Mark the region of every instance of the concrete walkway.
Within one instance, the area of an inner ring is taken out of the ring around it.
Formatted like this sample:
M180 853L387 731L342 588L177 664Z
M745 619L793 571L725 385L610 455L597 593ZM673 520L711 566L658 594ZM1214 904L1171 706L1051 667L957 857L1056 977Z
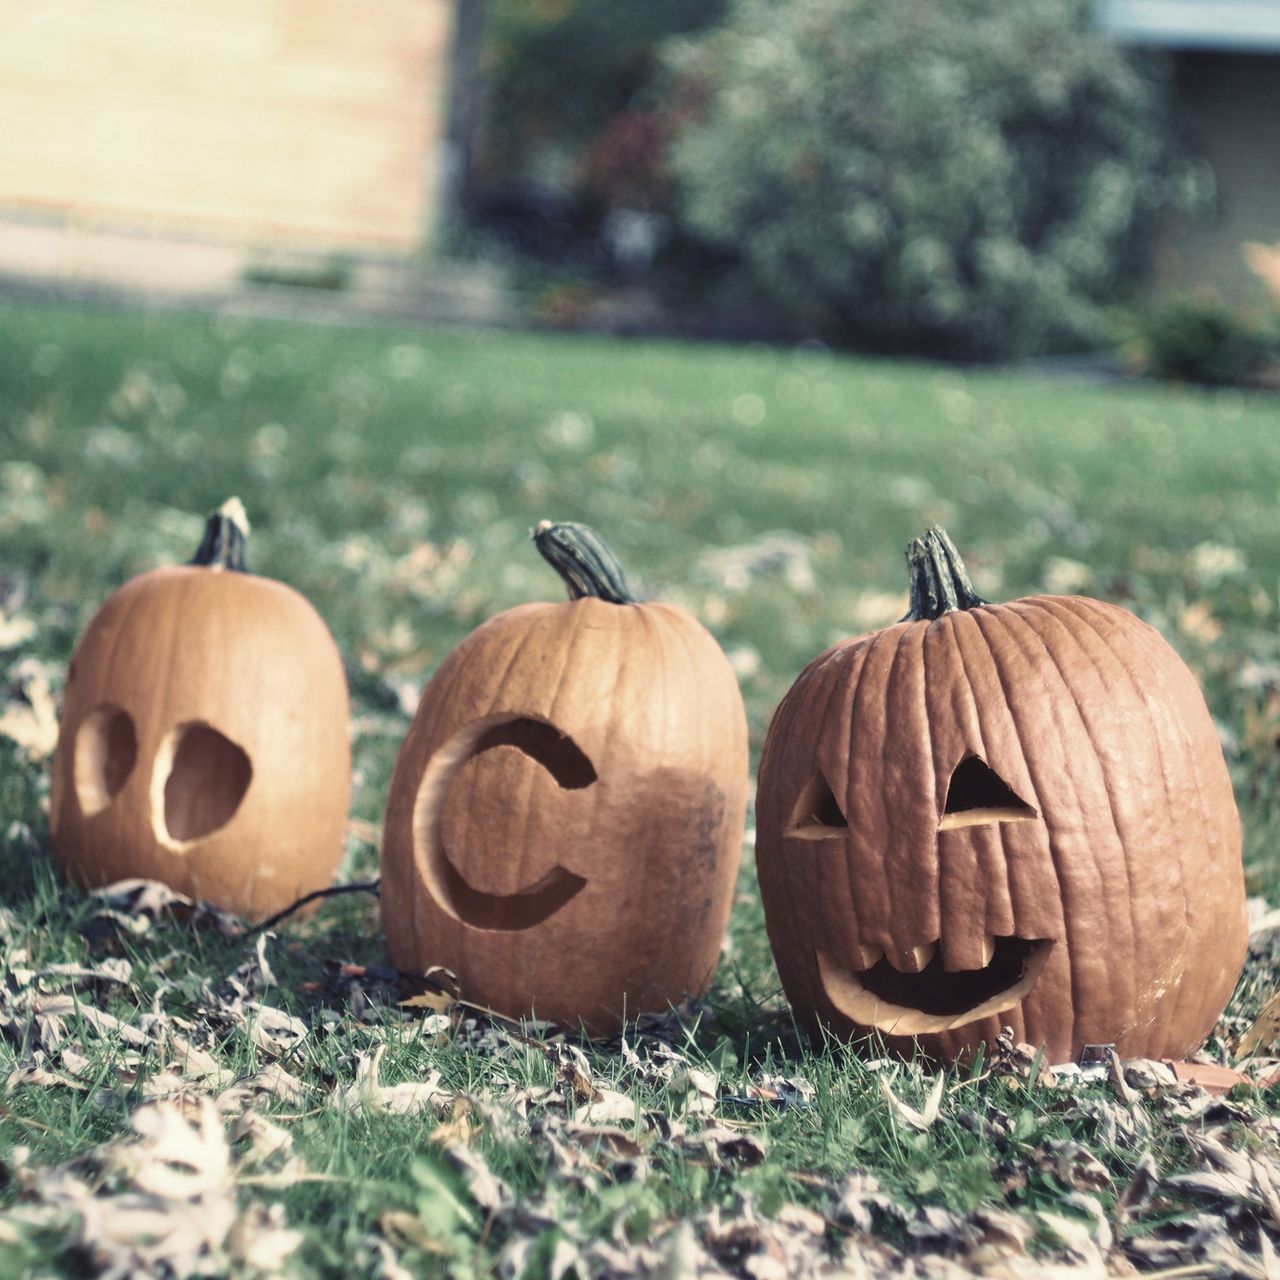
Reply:
M304 250L258 250L236 243L128 233L107 228L0 218L0 295L123 302L146 306L208 309L227 313L331 321L374 319L411 322L510 325L521 322L501 269L491 264L368 255L336 255Z

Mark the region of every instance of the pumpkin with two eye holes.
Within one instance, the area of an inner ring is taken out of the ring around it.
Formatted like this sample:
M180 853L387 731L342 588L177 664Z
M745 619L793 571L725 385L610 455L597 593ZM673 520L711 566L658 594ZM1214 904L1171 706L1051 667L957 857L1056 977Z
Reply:
M440 965L457 975L464 999L510 1016L530 1015L608 1035L627 1017L668 1006L705 989L719 958L740 858L748 776L746 714L733 670L719 645L693 617L673 605L638 602L628 591L621 569L597 535L583 525L542 523L534 542L569 587L569 602L522 605L491 618L454 649L430 680L394 771L386 814L382 863L381 910L392 959L400 970L421 973Z
M1114 1044L1120 1055L1181 1058L1203 1041L1226 1005L1242 967L1247 940L1239 816L1215 727L1193 676L1158 632L1119 607L1082 597L1036 596L996 606L978 598L946 533L937 528L910 546L911 610L897 625L840 643L809 665L786 695L769 729L759 773L757 862L769 936L787 995L801 1023L846 1037L878 1032L892 1050L950 1060L967 1056L1007 1025L1056 1063L1077 1060L1086 1044Z
M326 626L310 603L290 586L249 572L244 559L248 528L242 505L234 498L208 519L203 542L190 565L163 567L133 578L111 596L87 625L70 665L53 771L51 822L55 857L70 879L87 888L133 878L149 878L250 919L263 919L331 881L344 852L350 777L347 686L342 660Z

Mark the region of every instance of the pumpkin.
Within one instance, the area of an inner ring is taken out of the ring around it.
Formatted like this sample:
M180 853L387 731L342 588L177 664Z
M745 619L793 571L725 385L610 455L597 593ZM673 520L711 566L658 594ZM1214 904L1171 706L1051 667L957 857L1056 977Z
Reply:
M70 878L85 888L137 877L149 878L248 918L263 918L330 882L343 855L349 792L348 697L343 663L324 622L298 591L246 570L247 523L242 506L234 499L208 519L204 540L191 565L163 567L133 578L112 595L89 622L70 664L53 771L51 815L54 855Z
M785 990L801 1023L846 1037L877 1032L893 1050L953 1061L1012 1026L1018 1039L1044 1048L1051 1063L1077 1060L1086 1044L1114 1044L1121 1057L1181 1058L1203 1041L1222 1012L1242 967L1247 937L1239 818L1217 733L1195 679L1158 632L1118 606L1080 597L1045 595L992 605L977 596L950 539L938 528L910 546L911 608L897 625L839 643L811 663L787 693L769 728L759 772L757 862L768 933Z
M615 558L595 533L583 525L541 523L534 543L568 586L569 602L527 604L496 615L466 638L433 674L396 764L387 805L382 856L382 916L396 967L421 974L436 965L454 971L466 1000L511 1016L535 1016L605 1035L641 1011L658 1010L705 989L718 961L740 858L748 775L745 711L732 668L715 640L691 615L673 605L636 601Z

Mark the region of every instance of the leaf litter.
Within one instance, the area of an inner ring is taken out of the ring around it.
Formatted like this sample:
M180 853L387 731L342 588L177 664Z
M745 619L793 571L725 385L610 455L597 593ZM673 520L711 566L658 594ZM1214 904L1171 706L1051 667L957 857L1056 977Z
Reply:
M88 959L46 963L18 938L18 917L0 907L0 1034L15 1059L4 1078L0 1115L39 1132L43 1122L15 1111L25 1097L48 1090L78 1095L89 1108L128 1114L131 1133L45 1166L19 1145L0 1158L10 1202L0 1212L0 1249L53 1240L80 1272L97 1276L263 1274L295 1268L307 1234L272 1195L326 1176L310 1170L290 1131L299 1114L421 1119L424 1144L412 1165L413 1203L387 1203L363 1245L369 1270L388 1276L420 1273L425 1258L459 1261L483 1246L498 1274L784 1277L789 1275L1059 1277L1159 1272L1270 1277L1280 1273L1280 1130L1261 1093L1278 1079L1274 998L1250 1018L1225 1018L1210 1055L1191 1063L1121 1060L1103 1045L1081 1065L1052 1068L1009 1033L969 1076L883 1060L849 1064L900 1141L929 1141L950 1130L978 1135L991 1155L992 1200L964 1212L863 1167L857 1141L846 1150L843 1173L791 1168L770 1180L773 1123L821 1123L815 1084L776 1060L740 1067L735 1050L697 1048L685 1018L646 1016L613 1041L586 1048L549 1024L509 1022L459 1001L456 980L443 972L416 979L382 966L327 960L303 1014L278 1006L280 939L151 881L126 881L88 894L81 928ZM162 948L175 929L209 937L237 958L225 976L171 975L161 953L144 979L127 953ZM649 1187L666 1180L673 1163L717 1180L725 1194L683 1218L666 1217ZM441 1066L408 1076L388 1055L406 1032L474 1063L465 1085ZM506 1151L524 1151L547 1168L542 1189L522 1195L489 1163ZM1017 1100L1071 1117L1073 1138L1020 1133ZM316 1048L341 1029L351 1048L317 1081ZM1259 910L1254 956L1275 959L1275 912ZM1125 1177L1105 1152L1133 1152ZM529 1061L541 1062L541 1083L530 1083Z
M752 1180L769 1167L772 1118L816 1116L812 1081L695 1052L681 1017L648 1017L611 1042L586 1048L551 1025L492 1018L457 1001L445 974L416 989L393 971L335 962L316 993L324 1003L305 1018L269 1003L279 984L274 934L244 938L241 961L218 982L202 977L194 987L194 1018L167 1010L168 978L143 1002L135 964L116 954L90 962L39 964L24 946L6 946L0 994L0 1033L20 1056L3 1087L8 1102L30 1091L73 1090L98 1107L128 1105L132 1132L51 1166L37 1166L20 1146L3 1163L16 1197L0 1214L0 1242L57 1238L92 1276L276 1274L291 1266L306 1237L271 1194L317 1178L298 1151L290 1127L299 1111L422 1118L425 1143L412 1165L412 1203L386 1205L365 1244L369 1266L388 1276L419 1273L425 1258L461 1259L484 1242L499 1275L734 1276L1053 1277L1106 1276L1181 1267L1179 1274L1274 1276L1280 1235L1280 1125L1261 1105L1251 1068L1274 1069L1268 1060L1247 1060L1230 1095L1212 1092L1214 1063L1123 1062L1103 1047L1085 1067L1051 1068L1009 1033L968 1077L884 1059L850 1064L848 1074L876 1095L884 1123L923 1141L948 1127L978 1135L991 1152L993 1186L1004 1199L961 1212L856 1167L842 1175L793 1171L779 1184ZM240 923L145 881L98 891L88 914L151 946L165 928L205 928L234 943ZM653 1200L638 1231L635 1205L671 1160L729 1182L728 1196L678 1220L664 1217ZM385 1079L394 1027L434 1039L477 1063L465 1088L438 1066L414 1077ZM316 1039L350 1022L366 1043L338 1061L327 1088L317 1083L308 1056ZM542 1190L521 1196L489 1162L497 1153L522 1147L547 1164ZM1079 1139L1020 1133L1017 1098L1072 1116ZM1129 1177L1119 1181L1099 1152L1128 1147L1138 1155ZM255 1054L255 1071L232 1071L224 1047L237 1039ZM516 1067L541 1061L541 1085ZM1056 1187L1052 1208L1032 1188ZM104 1077L100 1048L114 1048Z

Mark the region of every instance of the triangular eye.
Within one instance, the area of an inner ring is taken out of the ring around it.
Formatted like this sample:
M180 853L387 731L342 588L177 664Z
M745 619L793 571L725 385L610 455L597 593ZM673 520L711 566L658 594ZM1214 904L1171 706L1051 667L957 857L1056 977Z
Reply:
M955 768L950 781L943 816L939 825L939 830L1000 822L1032 820L1039 816L1035 808L1017 796L1010 786L985 762L975 755L967 757Z
M821 770L816 770L802 791L794 807L785 834L799 839L816 840L848 835L846 818Z

